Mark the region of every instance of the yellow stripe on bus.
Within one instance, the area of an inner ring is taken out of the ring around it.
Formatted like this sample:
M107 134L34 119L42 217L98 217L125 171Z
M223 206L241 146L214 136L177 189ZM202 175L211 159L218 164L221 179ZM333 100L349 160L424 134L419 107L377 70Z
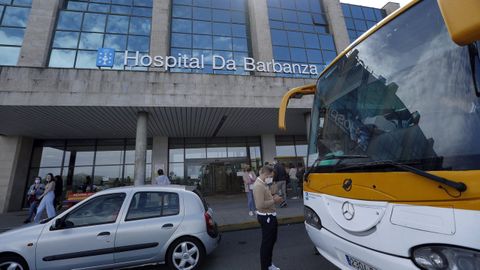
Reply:
M453 207L458 209L473 210L480 210L480 171L434 171L429 173L455 181L462 182L467 185L467 190L462 193L453 188L443 185L424 177L407 172L372 172L350 173L313 173L309 175L308 182L304 182L304 191L358 200L381 201L396 203L403 203L411 205L433 206L440 207ZM344 187L344 183L348 181L349 178L352 182L351 189Z

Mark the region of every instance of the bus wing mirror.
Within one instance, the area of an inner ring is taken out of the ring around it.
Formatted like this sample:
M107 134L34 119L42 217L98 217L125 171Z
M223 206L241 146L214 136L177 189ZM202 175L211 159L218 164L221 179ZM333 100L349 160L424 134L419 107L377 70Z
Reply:
M453 41L459 45L467 45L472 43L475 41L480 40L480 0L465 0L461 1L455 0L438 0L438 3L447 28Z
M304 96L305 95L312 95L314 94L316 89L316 85L314 84L308 84L310 85L306 85L290 89L283 97L280 106L279 110L278 125L281 130L286 130L286 122L285 120L286 116L286 110L290 99L295 98L300 98Z

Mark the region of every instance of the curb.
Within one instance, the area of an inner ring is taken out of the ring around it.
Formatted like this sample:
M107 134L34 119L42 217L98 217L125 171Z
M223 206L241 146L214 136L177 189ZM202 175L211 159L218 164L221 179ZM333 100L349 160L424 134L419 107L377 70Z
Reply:
M239 223L235 224L231 224L219 225L218 228L220 232L228 232L242 230L258 228L260 228L259 222L255 221L249 221L247 222ZM304 216L296 216L292 217L278 218L278 224L281 225L289 224L302 223L304 222Z

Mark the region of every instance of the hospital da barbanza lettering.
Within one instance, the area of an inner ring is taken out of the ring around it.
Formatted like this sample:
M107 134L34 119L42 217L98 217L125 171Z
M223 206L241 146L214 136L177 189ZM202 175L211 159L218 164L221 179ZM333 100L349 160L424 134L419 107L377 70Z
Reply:
M211 64L213 70L220 70L237 71L238 65L234 59L225 59L223 56L217 55L206 56L202 54L198 57L189 57L186 55L179 54L176 56L153 56L141 54L139 51L133 52L125 51L124 66L131 66L154 67L164 68L167 70L174 68L199 69L204 69L207 61ZM253 58L249 57L243 57L243 69L248 72L251 71L271 73L299 74L308 75L318 75L318 69L316 65L281 63L273 60L265 62L263 61L257 61Z

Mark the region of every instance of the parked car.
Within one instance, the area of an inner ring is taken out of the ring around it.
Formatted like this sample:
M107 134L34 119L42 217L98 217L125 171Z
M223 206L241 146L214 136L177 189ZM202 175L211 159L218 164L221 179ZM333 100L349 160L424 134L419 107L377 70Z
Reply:
M61 269L115 269L139 265L166 263L172 269L197 269L207 255L216 248L221 239L212 216L212 211L198 192L189 191L183 186L140 186L115 188L99 192L83 201L54 218L43 221L39 224L28 225L0 234L0 269L46 269L50 270Z

